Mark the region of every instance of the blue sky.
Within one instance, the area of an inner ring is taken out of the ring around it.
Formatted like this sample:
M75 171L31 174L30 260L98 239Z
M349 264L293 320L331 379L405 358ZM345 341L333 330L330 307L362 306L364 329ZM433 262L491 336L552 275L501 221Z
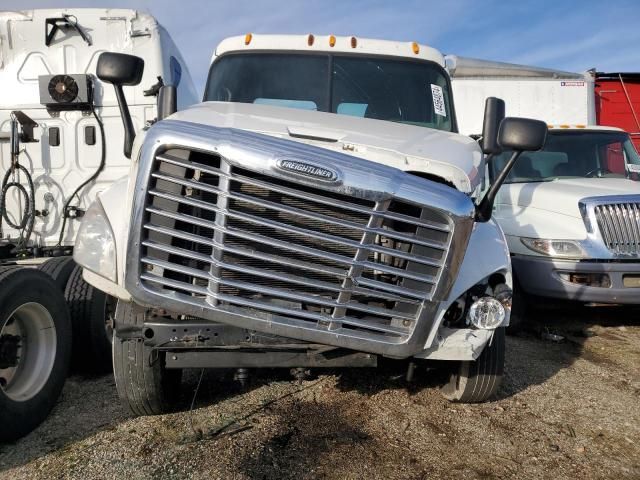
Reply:
M231 2L212 0L103 0L98 2L69 0L0 0L2 10L92 6L138 8L152 13L170 32L183 54L200 92L203 87L211 54L216 44L224 37L248 32L261 33L304 33L350 35L426 43L446 53L574 71L583 71L594 67L601 71L640 71L640 0L610 0L606 2L587 0L498 1L464 0L419 1L415 0L378 1L348 0L297 0L235 0Z

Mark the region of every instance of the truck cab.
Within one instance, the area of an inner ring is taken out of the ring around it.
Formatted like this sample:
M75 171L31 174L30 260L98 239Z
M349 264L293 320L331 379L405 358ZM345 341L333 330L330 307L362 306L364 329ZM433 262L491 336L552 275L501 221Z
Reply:
M173 114L136 138L130 180L105 192L92 205L77 237L84 247L74 251L88 282L120 298L115 318L114 369L118 390L124 402L137 414L160 413L170 408L184 368L234 368L243 379L247 368L286 367L298 372L310 367L374 366L380 356L407 360L410 377L417 361L437 360L452 373L442 393L453 401L484 401L498 390L504 363L504 329L509 321L511 285L510 260L502 230L489 218L497 184L482 198L484 151L475 140L458 134L449 78L440 52L426 45L351 37L249 34L224 40L214 54L203 103ZM507 172L521 151L541 148L547 131L545 123L523 119L503 119L494 108L486 110L487 138L517 152L504 168Z
M167 31L150 15L131 9L67 8L0 12L0 425L0 442L14 440L35 428L54 406L64 384L71 359L79 371L111 371L112 316L116 300L83 280L83 270L72 261L80 221L95 198L131 171L130 149L123 148L124 140L158 119L157 96L163 84L172 85L180 94L180 108L197 101L187 67ZM110 84L96 76L99 56L106 50L134 57L147 66L142 74L130 81L119 97ZM123 129L119 107L126 102L129 121Z
M550 125L545 147L537 152L528 152L519 158L498 194L494 216L505 232L518 282L524 294L592 303L640 304L640 169L640 158L633 145L628 133L613 127L574 125ZM506 152L494 158L491 170L496 173L508 156Z

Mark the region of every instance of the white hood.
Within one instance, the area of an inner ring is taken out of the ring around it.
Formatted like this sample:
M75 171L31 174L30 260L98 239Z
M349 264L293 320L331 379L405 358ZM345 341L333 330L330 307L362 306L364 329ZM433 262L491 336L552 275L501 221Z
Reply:
M586 228L579 207L580 200L588 197L630 195L640 194L640 182L619 178L580 178L578 179L560 179L548 182L507 184L502 187L498 195L494 216L509 239L511 251L517 253L519 249L525 249L516 238L522 237L584 240L587 236ZM532 254L529 250L525 254Z
M240 129L301 142L352 155L407 171L426 172L443 178L465 193L473 192L483 179L480 173L482 154L480 148L473 139L458 134L398 123L320 112L253 104L218 102L205 102L174 114L172 119L221 127Z
M581 218L578 204L581 199L588 197L618 195L640 195L640 182L622 178L578 178L576 179L559 179L547 182L506 184L502 187L499 194L498 203L520 207L530 207L574 217Z

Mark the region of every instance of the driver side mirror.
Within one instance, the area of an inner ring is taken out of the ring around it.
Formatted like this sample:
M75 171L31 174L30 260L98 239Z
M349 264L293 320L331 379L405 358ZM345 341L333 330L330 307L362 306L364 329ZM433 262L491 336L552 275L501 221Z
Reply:
M134 86L139 84L142 78L144 67L144 60L136 56L118 53L108 52L104 52L100 54L97 64L96 74L99 79L103 81L114 85L116 95L124 127L124 154L127 158L131 158L131 152L135 136L135 132L130 114L122 86Z
M497 142L501 148L505 150L524 151L538 151L544 147L548 130L547 124L543 121L525 118L508 117L503 120L499 127Z
M548 128L545 122L538 120L524 118L508 117L503 119L500 125L497 136L497 143L502 150L513 150L512 155L498 174L485 195L476 209L476 220L480 222L485 222L490 219L496 195L519 156L525 151L537 151L543 148L545 144Z

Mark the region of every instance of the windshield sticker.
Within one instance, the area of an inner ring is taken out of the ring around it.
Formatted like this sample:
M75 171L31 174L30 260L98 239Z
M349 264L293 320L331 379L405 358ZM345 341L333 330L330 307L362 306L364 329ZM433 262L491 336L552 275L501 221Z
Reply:
M627 164L627 167L630 172L639 173L640 173L640 165L636 164Z
M434 112L438 115L445 117L447 116L446 112L444 99L442 87L437 85L431 84L431 89L433 101Z

